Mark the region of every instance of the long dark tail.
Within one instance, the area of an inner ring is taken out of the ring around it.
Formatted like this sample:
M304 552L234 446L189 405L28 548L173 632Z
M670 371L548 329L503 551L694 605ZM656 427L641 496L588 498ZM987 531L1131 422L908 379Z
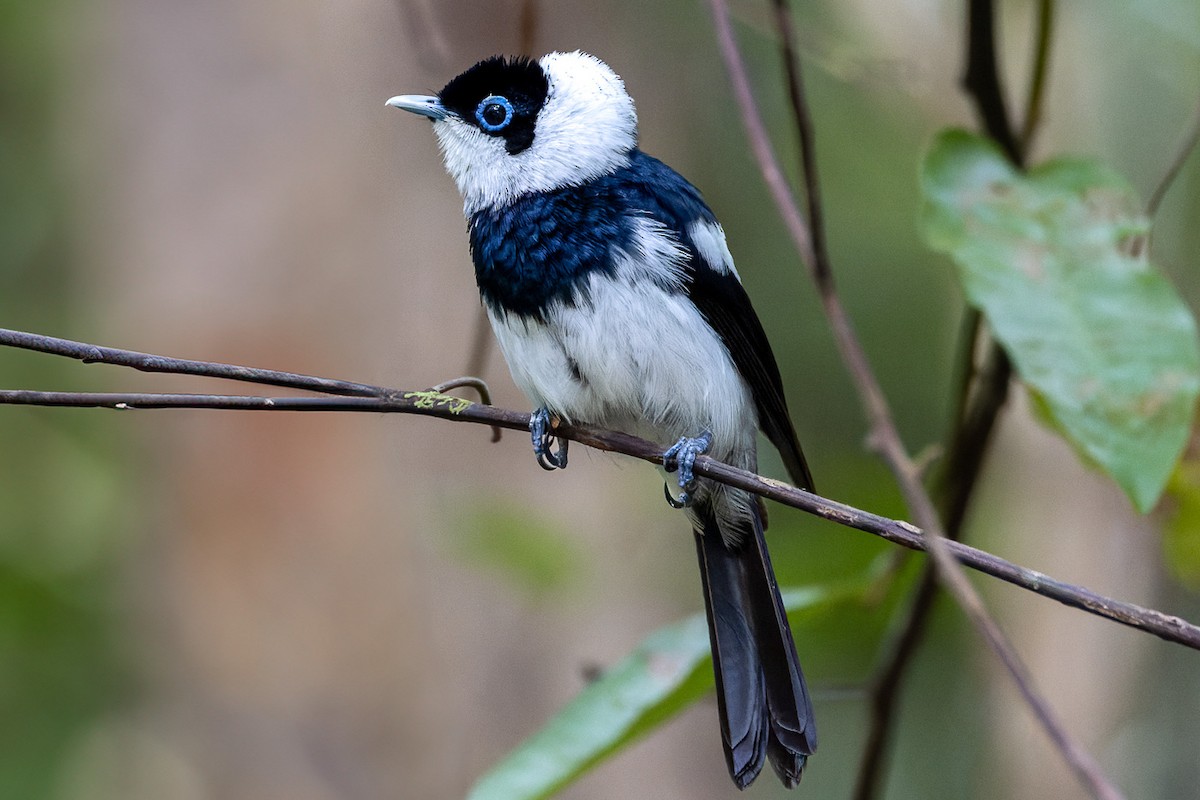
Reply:
M786 787L793 788L799 781L808 756L816 750L817 736L811 704L766 546L761 518L755 503L752 530L745 530L738 547L731 549L722 538L714 514L703 511L704 529L695 531L708 620L724 749L730 774L740 790L755 780L767 758Z

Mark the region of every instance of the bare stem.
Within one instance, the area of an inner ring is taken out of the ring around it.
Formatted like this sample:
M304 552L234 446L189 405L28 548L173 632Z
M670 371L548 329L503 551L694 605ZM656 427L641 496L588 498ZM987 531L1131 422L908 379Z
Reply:
M490 323L485 309L481 306L476 314L473 326L470 349L467 361L466 372L473 375L484 374L486 370L491 350L492 334Z
M354 396L376 396L392 391L383 387L285 372L202 361L172 358L134 351L105 347L54 337L0 328L0 345L13 347L72 358L88 363L99 363L130 367L143 372L194 375L318 392L328 394Z
M1200 105L1195 112L1189 131L1161 179L1156 186L1147 204L1146 211L1147 215L1152 218L1156 215L1163 199L1190 156L1200 142Z
M537 39L540 20L538 0L522 0L518 24L518 49L521 54L532 57L536 56L534 50Z
M797 55L790 9L786 0L772 0L776 26L780 36L789 98L798 138L808 222L813 252L813 276L824 293L835 292L834 279L827 245L822 196L816 159L815 130L805 101L801 62Z
M481 375L485 373L490 359L493 341L490 322L485 309L481 306L475 317L469 352L466 365L466 373L473 375ZM531 57L536 57L535 49L540 25L540 10L538 0L522 0L517 23L517 53ZM499 441L499 429L494 435Z
M992 340L982 369L977 372L975 365L980 339L987 336L979 311L968 309L966 330L960 348L960 381L953 428L939 480L940 505L949 538L961 539L971 498L977 484L1000 410L1006 401L1012 366L1006 352ZM966 30L966 66L962 83L975 102L980 121L995 140L1004 144L1010 158L1019 164L1024 161L1041 113L1053 25L1053 0L1041 0L1032 73L1023 132L1019 142L1011 130L995 55L993 10L988 2L978 3L970 2ZM871 719L855 794L856 800L872 800L880 791L886 751L904 678L924 636L938 593L936 572L928 565L922 574L905 617L871 687Z
M443 395L435 391L372 387L370 396L279 397L178 394L45 392L22 390L0 390L0 404L66 407L101 407L125 410L177 408L272 411L333 411L412 414L527 431L530 415ZM952 558L971 568L1075 608L1152 634L1200 651L1200 627L1162 612L1109 598L1018 565L987 552L956 543L944 542ZM923 551L930 547L930 538L908 523L876 515L719 462L702 454L694 464L697 474L746 490L847 527L865 531L912 550ZM82 360L83 351L91 355L86 361L144 369L143 360L159 365L154 371L221 378L237 375L242 381L278 386L282 376L337 386L367 386L219 363L189 361L0 329L0 343ZM621 453L656 464L661 463L662 445L620 433L585 425L566 425L555 428L555 434L601 450Z
M1011 123L998 72L998 60L996 56L994 10L992 0L967 0L967 61L962 80L962 87L975 101L975 106L985 131L998 143L1013 162L1019 165L1023 165L1023 154Z
M817 284L836 343L857 390L870 425L870 440L891 470L915 520L924 530L927 547L940 579L1009 672L1030 709L1082 783L1097 797L1115 798L1120 796L1089 755L1072 739L1035 687L1014 649L989 614L952 553L932 499L920 481L919 471L906 451L884 395L833 285L827 259L814 245L819 238L806 223L785 180L779 189L775 188L783 176L766 134L748 81L724 0L710 0L719 46L726 63L760 169L801 256ZM803 151L801 161L807 169L815 169L811 126L790 33L780 32L789 76L789 95ZM972 24L991 26L990 7L971 1ZM782 25L790 25L786 7L776 0L776 21ZM986 64L972 64L968 71L967 82L987 77L978 69ZM1001 144L1015 157L1017 143L1011 138ZM809 209L819 208L820 197L808 196ZM806 176L806 186L816 190L815 174Z
M1021 152L1027 156L1030 150L1033 138L1041 121L1046 82L1046 78L1048 74L1050 47L1053 37L1055 14L1055 0L1039 0L1034 53L1030 84L1019 144Z

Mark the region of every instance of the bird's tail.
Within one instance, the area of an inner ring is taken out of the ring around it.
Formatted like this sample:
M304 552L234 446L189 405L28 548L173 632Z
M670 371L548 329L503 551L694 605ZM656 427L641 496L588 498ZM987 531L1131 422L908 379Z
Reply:
M815 751L817 739L811 704L765 542L760 512L754 503L752 530L744 531L739 544L732 548L723 540L714 514L709 511L697 515L704 528L695 530L709 629L724 749L730 774L740 790L746 788L758 775L767 758L786 787L793 788L800 779L808 755Z

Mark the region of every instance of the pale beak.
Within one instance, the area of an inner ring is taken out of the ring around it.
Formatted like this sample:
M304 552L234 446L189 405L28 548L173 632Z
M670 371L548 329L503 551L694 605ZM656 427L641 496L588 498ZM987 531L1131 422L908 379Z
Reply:
M420 95L402 95L390 98L386 103L386 105L407 111L436 120L442 120L449 114L437 97Z

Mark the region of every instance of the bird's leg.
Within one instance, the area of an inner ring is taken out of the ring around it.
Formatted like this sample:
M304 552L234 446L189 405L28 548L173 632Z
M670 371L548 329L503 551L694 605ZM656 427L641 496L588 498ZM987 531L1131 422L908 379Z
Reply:
M669 473L678 470L678 485L682 491L678 498L673 497L668 488L664 486L667 501L672 507L680 509L691 505L693 499L692 494L696 485L696 479L693 473L694 463L697 456L707 451L712 443L712 433L706 430L697 437L682 437L663 454L663 466Z
M551 412L545 407L541 407L532 413L530 419L530 429L533 447L539 466L548 471L565 468L567 464L568 439L558 439L559 444L557 450L551 449L556 437L550 431Z

